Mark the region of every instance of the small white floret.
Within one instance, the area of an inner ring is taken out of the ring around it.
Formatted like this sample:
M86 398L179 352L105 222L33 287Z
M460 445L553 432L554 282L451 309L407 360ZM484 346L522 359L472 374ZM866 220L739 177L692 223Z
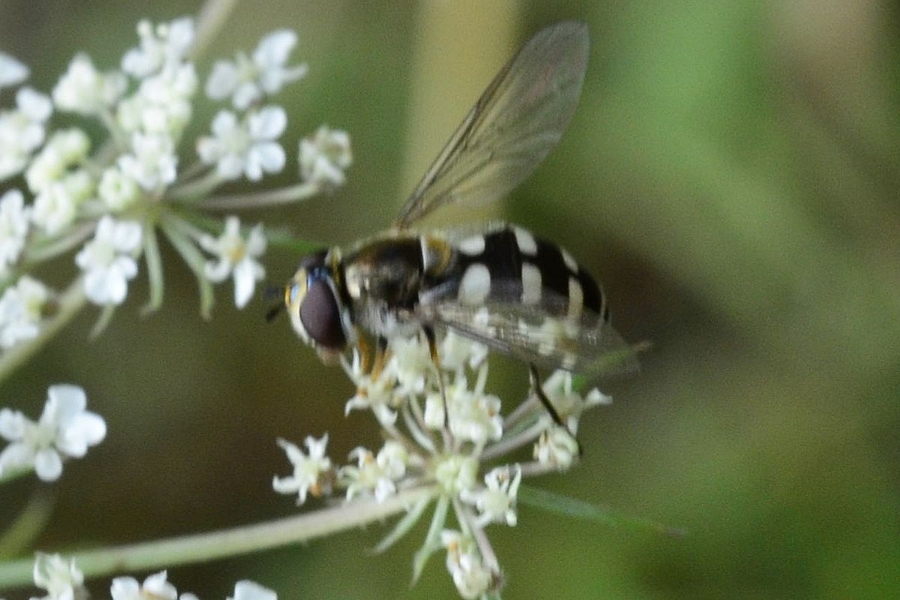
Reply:
M0 89L17 85L27 79L29 75L29 71L28 67L7 53L0 52Z
M122 73L115 71L104 74L98 71L87 54L78 54L71 61L67 71L60 79L54 88L52 94L54 102L58 109L86 115L98 115L107 110L122 96L127 86L127 81Z
M19 174L24 170L32 155L44 142L46 133L45 124L52 112L52 104L47 96L26 87L19 90L16 95L17 109L0 112L0 180Z
M213 120L212 127L213 136L204 137L198 140L197 147L198 154L204 163L216 165L217 172L223 179L230 180L237 179L243 175L253 182L261 179L264 173L278 173L283 169L285 162L285 151L277 141L286 127L287 118L283 108L276 106L269 106L249 114L240 121L236 114L229 111L220 111Z
M118 577L113 579L110 589L111 600L175 600L178 596L175 586L167 581L167 571L162 571L146 577L142 585L133 577Z
M461 597L467 600L473 600L484 597L495 585L498 576L485 564L478 552L476 546L472 540L458 532L445 530L441 534L441 541L447 552L446 565Z
M117 164L122 173L133 179L145 190L149 192L159 192L175 181L177 174L177 158L173 139L167 134L138 132L132 136L131 152L120 156Z
M477 369L482 365L487 357L488 351L487 347L483 344L473 341L450 330L445 335L439 346L439 353L442 368L449 372L460 370L467 366L471 369Z
M102 417L86 410L86 395L80 387L72 385L53 385L48 390L48 398L39 421L34 423L20 412L7 409L0 410L0 436L11 443L0 454L0 471L33 468L42 481L54 481L61 475L64 458L82 458L89 447L97 444L103 440L106 434L106 425Z
M66 175L69 168L83 161L87 156L90 149L90 141L87 134L82 130L75 127L55 132L31 163L25 174L29 189L35 194L39 194L51 185L60 182Z
M136 180L122 171L120 167L114 165L105 169L101 176L97 192L99 197L109 209L115 212L121 211L133 205L141 196L141 189Z
M218 100L231 96L233 104L238 110L244 110L278 92L286 84L300 79L307 73L306 63L289 68L286 64L290 53L297 42L297 34L290 30L278 30L261 39L251 58L243 53L238 53L234 61L217 60L206 85L206 93L211 99Z
M546 396L554 407L561 418L573 433L577 431L579 419L584 410L600 405L610 404L613 398L604 394L594 387L585 396L574 389L574 381L572 373L561 369L556 371L543 382L542 388Z
M293 475L283 478L273 477L273 489L277 492L283 494L297 494L297 504L304 504L308 494L318 497L330 491L330 482L331 462L326 453L328 438L327 433L318 440L310 436L305 439L306 453L294 444L282 439L278 439L278 444L285 450L288 459L293 466Z
M486 368L483 364L479 371L479 376L473 389L468 389L465 377L459 374L452 384L445 387L446 404L449 411L449 430L457 440L472 442L477 448L482 448L489 441L498 441L502 436L501 400L497 396L484 393L483 389L486 378ZM424 421L429 428L440 429L445 425L444 410L444 400L438 390L429 394L426 398Z
M31 209L25 205L24 197L21 191L16 189L11 189L0 196L0 274L7 273L12 266L16 264L24 247L29 228L30 213Z
M64 174L59 180L51 182L43 188L35 198L33 208L31 212L32 221L48 235L57 235L74 222L81 204L93 194L95 187L95 183L93 178L84 168Z
M434 478L446 493L455 495L466 489L472 489L476 484L476 478L479 466L476 458L459 454L451 454L440 458L435 467Z
M396 441L388 440L376 456L363 447L356 447L350 454L350 459L355 460L357 464L343 467L340 472L340 476L347 488L346 497L348 501L359 495L366 495L374 497L379 503L396 493L396 482L403 478L406 473L406 468L410 460L409 454L403 445Z
M99 305L122 304L127 294L127 282L136 276L138 267L135 258L142 241L142 229L139 223L131 221L116 221L108 215L99 220L95 235L76 256L76 263L85 273L85 292L91 301Z
M578 444L571 432L564 428L558 426L554 426L548 430L542 433L534 448L534 458L540 463L551 467L559 471L567 471L579 456L579 449Z
M277 595L274 591L252 581L248 580L242 580L235 583L234 596L227 599L230 600L277 600Z
M0 348L9 349L24 341L35 338L39 334L44 305L49 297L49 291L43 283L24 274L14 285L5 290L0 298Z
M137 30L140 40L140 45L126 52L122 60L122 70L136 78L144 78L163 70L174 67L184 60L194 41L194 26L193 19L185 17L168 23L158 24L154 27L149 21L143 20L138 23Z
M486 488L475 490L464 490L460 493L460 497L463 501L472 505L480 512L476 525L482 527L493 522L502 522L513 527L517 523L516 502L516 497L522 474L520 468L517 464L512 472L509 467L500 467L492 470L484 478Z
M299 150L300 175L304 181L318 184L324 186L339 186L344 184L346 180L345 170L351 166L353 159L349 135L345 130L333 130L324 125L317 130L315 134L300 141Z
M265 268L256 260L264 254L267 244L262 225L258 224L251 229L245 242L240 230L240 220L235 216L230 216L226 220L224 231L217 239L207 235L200 238L199 242L202 248L216 257L206 263L204 274L212 283L219 283L232 274L235 290L235 303L238 308L243 308L249 301L253 294L257 280L261 281L265 275Z
M83 588L84 580L83 573L76 567L74 559L67 560L58 554L51 554L38 553L33 568L33 578L36 586L47 591L48 595L39 600L70 600L81 597L87 593Z

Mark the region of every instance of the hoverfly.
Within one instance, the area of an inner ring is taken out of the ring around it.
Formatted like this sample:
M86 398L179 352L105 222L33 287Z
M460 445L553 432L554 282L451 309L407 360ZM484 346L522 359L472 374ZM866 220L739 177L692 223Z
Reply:
M436 361L435 332L451 330L529 364L534 378L538 368L561 368L590 376L634 370L637 364L634 352L610 326L608 306L600 286L564 249L514 225L494 224L476 234L450 231L414 231L413 227L440 207L485 201L502 196L526 178L558 142L578 103L586 70L589 42L586 24L563 21L541 30L501 69L457 129L396 217L392 228L343 250L336 247L305 256L285 289L284 302L295 330L328 363L353 346L368 354L363 332L379 340L375 370L390 338L425 333Z

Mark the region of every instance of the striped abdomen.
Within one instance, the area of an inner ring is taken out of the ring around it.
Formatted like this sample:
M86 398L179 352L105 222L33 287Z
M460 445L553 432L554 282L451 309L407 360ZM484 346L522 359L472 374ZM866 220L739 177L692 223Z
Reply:
M557 245L537 238L527 230L514 226L506 226L499 229L453 241L454 259L443 277L458 280L456 292L459 303L467 305L479 305L491 300L508 302L516 301L526 305L540 305L549 314L579 320L583 315L589 318L597 315L608 322L609 314L602 291L597 283L574 259L569 253Z

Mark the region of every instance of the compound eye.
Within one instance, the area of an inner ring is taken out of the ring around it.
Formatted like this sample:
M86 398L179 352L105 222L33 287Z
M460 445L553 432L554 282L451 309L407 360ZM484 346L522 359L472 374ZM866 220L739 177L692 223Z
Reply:
M311 340L317 345L330 350L342 350L346 345L346 338L343 328L339 306L332 289L325 278L317 278L312 273L308 279L307 291L300 306L299 316L303 326Z

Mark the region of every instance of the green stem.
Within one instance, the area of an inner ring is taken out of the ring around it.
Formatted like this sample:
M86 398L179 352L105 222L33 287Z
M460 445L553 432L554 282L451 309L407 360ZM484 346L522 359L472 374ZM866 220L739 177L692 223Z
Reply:
M43 262L57 257L72 250L83 243L96 229L96 222L85 222L75 226L67 233L61 237L42 239L34 243L27 249L22 258L22 270L28 270Z
M215 169L194 180L176 186L169 189L166 193L166 198L172 201L177 201L181 200L193 203L204 197L217 187L224 181Z
M0 382L4 381L9 375L30 358L48 341L75 317L85 305L87 301L84 291L83 277L77 277L60 297L57 312L47 321L43 324L37 336L17 345L0 355Z
M87 578L159 569L203 562L300 543L381 520L401 512L430 496L437 495L437 488L432 486L405 491L380 503L374 500L357 501L288 518L215 532L184 536L170 539L82 552L70 555ZM32 581L33 560L20 560L0 564L0 590L26 585Z
M197 206L204 209L221 210L248 209L268 207L289 204L310 198L318 194L322 188L318 183L304 182L292 186L258 193L215 197L198 202Z
M238 0L208 0L201 9L196 20L195 38L191 54L194 61L205 52L208 46L218 33L234 8Z
M198 284L200 295L200 306L201 316L205 319L210 319L214 298L212 284L206 277L204 273L204 267L206 260L200 250L195 246L190 237L192 226L173 216L163 215L161 222L161 229L172 245L195 275Z

